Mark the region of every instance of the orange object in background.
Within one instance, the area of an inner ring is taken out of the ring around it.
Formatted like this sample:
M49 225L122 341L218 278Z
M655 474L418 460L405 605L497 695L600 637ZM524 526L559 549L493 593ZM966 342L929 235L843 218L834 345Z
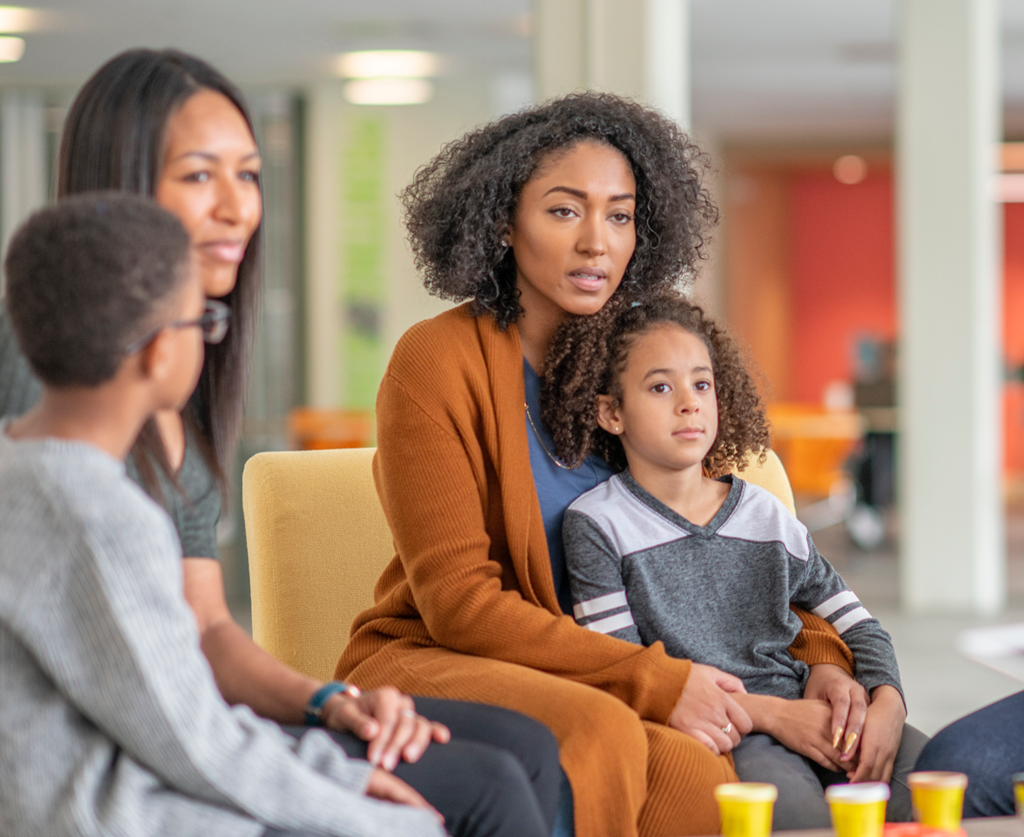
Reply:
M288 416L288 430L292 448L302 450L315 450L368 447L373 444L375 429L373 412L364 411L300 407L291 410Z
M844 479L844 464L863 435L863 417L856 411L830 411L818 406L794 403L777 403L768 406L767 413L771 426L772 449L779 455L789 477L794 493L827 497L835 484Z

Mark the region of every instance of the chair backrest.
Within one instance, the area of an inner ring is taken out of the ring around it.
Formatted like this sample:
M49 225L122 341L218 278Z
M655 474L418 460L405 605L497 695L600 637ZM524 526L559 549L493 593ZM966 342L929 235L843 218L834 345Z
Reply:
M778 498L789 510L795 517L796 511L793 491L785 469L780 459L774 451L768 449L764 463L758 463L756 455L748 455L746 468L740 472L736 472L742 479L766 489Z
M313 451L260 453L247 460L243 476L243 504L249 561L254 639L261 647L300 672L322 680L331 679L340 654L348 642L351 623L358 614L373 604L373 587L394 552L393 541L373 484L371 464L375 448Z
M356 616L373 604L373 589L380 574L394 554L393 541L373 484L371 465L375 448L260 453L247 460L243 476L243 502L251 584L253 635L258 644L279 659L303 673L322 680L331 678ZM740 476L771 491L794 512L793 496L784 468L775 453L769 452L763 465L753 458Z

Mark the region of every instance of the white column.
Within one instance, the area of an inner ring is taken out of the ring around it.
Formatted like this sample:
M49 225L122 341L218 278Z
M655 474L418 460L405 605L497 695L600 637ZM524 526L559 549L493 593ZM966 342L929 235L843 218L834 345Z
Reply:
M336 407L340 396L339 378L340 360L337 348L340 313L337 233L339 226L338 196L339 190L339 113L342 107L341 86L335 82L325 82L309 89L306 137L306 213L307 225L305 245L307 255L306 300L306 387L308 404L317 407Z
M639 0L633 4L609 0L534 0L536 89L541 100L583 89L598 89L638 98L662 110L685 126L690 124L689 0Z
M45 108L42 96L36 92L9 90L4 92L0 104L0 220L3 254L13 233L32 212L45 204L47 180L45 119Z
M690 0L645 0L644 40L646 47L644 51L644 91L646 100L673 118L687 130L691 126Z
M998 9L995 0L902 0L896 158L900 307L899 460L901 601L909 611L947 610L989 613L1001 609L1005 598L1005 545L1002 497L1000 379L1001 316L1000 235L993 185L1000 125Z

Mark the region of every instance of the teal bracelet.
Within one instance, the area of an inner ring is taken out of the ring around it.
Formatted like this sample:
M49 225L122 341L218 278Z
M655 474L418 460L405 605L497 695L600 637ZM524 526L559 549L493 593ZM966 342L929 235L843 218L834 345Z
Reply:
M304 722L306 726L323 726L322 715L322 710L329 698L336 694L347 694L354 698L360 696L360 691L356 686L339 681L332 681L319 688L311 697L305 708Z

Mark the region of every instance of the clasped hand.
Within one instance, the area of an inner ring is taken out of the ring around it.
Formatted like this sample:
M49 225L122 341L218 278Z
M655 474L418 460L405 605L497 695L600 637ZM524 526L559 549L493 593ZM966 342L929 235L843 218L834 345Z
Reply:
M742 736L751 732L752 724L749 715L736 701L732 694L745 694L745 689L740 679L711 666L693 663L685 687L668 721L669 726L689 735L701 742L717 755L729 752L737 745Z
M786 747L807 757L827 769L845 773L850 781L889 781L901 738L905 709L900 693L890 685L874 688L870 703L866 691L840 667L827 665L814 666L802 701L747 694L741 680L709 665L693 664L687 684L668 721L668 725L697 739L717 755L730 752L743 736L754 730L771 735Z
M336 695L329 699L324 708L323 719L325 726L340 731L349 731L368 743L367 761L390 772L403 759L408 762L417 762L431 742L447 743L451 736L447 727L416 714L413 699L390 686L362 693L357 697Z
M832 768L846 773L851 782L872 781L889 782L901 738L906 712L902 697L896 688L886 685L876 687L869 699L865 689L838 666L824 664L813 666L804 693L804 699L825 701L831 709L826 735L830 730L832 748L838 755L839 766Z

